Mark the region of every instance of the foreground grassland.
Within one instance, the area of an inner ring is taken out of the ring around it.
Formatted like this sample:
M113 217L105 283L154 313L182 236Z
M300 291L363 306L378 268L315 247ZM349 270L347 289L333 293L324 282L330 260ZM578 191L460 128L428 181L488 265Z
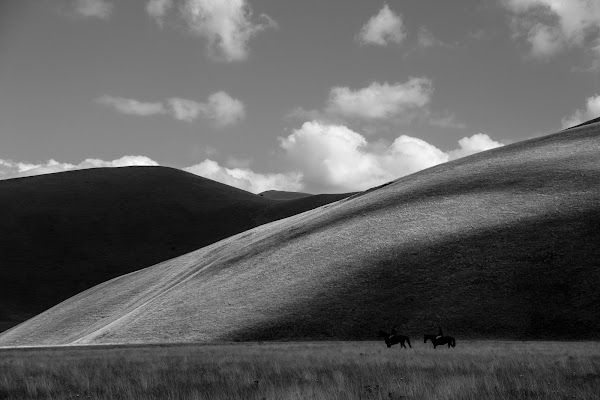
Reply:
M75 347L38 349L0 349L0 399L61 399L65 398L98 399L402 399L598 399L600 395L600 344L591 342L497 342L487 341L459 342L454 349L442 348L434 349L413 337L413 349L387 348L380 342L333 342L200 345Z

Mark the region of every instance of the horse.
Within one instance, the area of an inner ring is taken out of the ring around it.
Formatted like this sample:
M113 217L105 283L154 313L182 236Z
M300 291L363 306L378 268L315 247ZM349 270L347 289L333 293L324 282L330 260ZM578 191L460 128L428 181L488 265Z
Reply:
M428 339L429 340L431 341L435 349L438 345L442 345L447 344L448 348L453 347L455 347L455 343L456 343L454 338L450 336L443 336L439 338L438 339L436 335L429 335L425 334L424 337L424 343L426 343Z
M408 336L398 335L390 335L386 332L382 330L379 330L378 334L378 338L383 338L385 343L389 349L392 345L400 343L401 347L405 348L406 350L405 341L408 345L408 346L412 348L409 337Z

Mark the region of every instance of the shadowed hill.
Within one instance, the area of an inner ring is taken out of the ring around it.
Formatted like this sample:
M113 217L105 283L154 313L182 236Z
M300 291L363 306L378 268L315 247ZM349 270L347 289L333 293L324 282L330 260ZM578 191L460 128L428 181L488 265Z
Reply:
M276 200L289 200L307 197L312 195L307 193L297 192L282 191L270 190L271 191L266 191L258 194L259 196L268 198Z
M311 211L252 229L173 260L103 283L68 300L0 336L0 345L168 342L187 341L323 339L373 339L377 329L397 323L400 333L418 335L439 325L456 338L600 338L600 245L600 124L590 124L583 127L499 148L427 169L384 186Z
M261 224L302 212L339 199L345 195L321 195L288 202L272 200L176 169L160 167L130 167L91 169L0 181L0 329L9 327L101 282L184 254Z

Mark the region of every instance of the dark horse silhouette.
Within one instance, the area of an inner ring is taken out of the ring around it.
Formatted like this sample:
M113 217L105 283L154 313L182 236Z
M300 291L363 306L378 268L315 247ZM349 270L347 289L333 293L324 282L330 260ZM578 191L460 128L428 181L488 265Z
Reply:
M431 341L435 349L438 345L442 345L447 344L448 348L453 347L455 347L455 343L456 343L454 338L450 336L442 336L438 338L436 335L429 335L425 334L424 337L424 343L426 343L428 339L429 340Z
M388 348L390 348L392 345L400 343L401 347L402 347L406 348L405 343L406 342L410 348L411 347L412 347L408 336L398 335L390 335L386 332L382 330L379 330L378 335L379 338L383 338Z

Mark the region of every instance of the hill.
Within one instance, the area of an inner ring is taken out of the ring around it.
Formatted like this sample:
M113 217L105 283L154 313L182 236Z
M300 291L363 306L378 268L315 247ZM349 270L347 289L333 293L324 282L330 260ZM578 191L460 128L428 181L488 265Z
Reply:
M600 229L600 124L596 123L555 134L509 145L437 166L321 208L255 228L180 257L100 284L0 335L0 345L37 345L207 341L231 340L374 339L374 332L395 323L403 334L420 335L440 324L446 333L458 338L567 339L600 339Z
M82 291L107 280L182 255L261 224L308 210L339 199L345 195L321 195L288 202L272 200L176 169L161 167L128 167L91 169L0 181L0 291L0 329L12 326Z
M307 197L312 195L307 193L297 192L281 191L271 190L267 191L257 194L260 196L276 200L289 200Z

